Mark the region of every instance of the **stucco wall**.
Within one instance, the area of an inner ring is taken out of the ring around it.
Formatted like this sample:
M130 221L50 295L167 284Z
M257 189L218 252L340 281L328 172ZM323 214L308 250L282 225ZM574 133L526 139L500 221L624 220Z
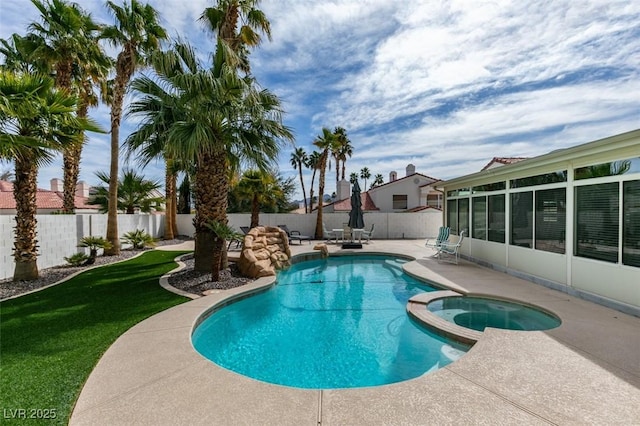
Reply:
M433 180L423 177L418 174L413 175L413 176L387 184L369 191L369 194L376 206L383 212L393 212L393 195L407 195L407 208L409 209L427 204L425 199L421 200L421 195L420 186L433 182ZM417 179L417 183L413 181Z

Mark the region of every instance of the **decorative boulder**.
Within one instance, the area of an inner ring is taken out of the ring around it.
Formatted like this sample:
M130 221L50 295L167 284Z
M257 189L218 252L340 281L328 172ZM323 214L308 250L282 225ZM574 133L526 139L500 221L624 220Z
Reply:
M266 276L274 276L277 269L282 269L290 266L291 253L286 232L276 227L263 227L259 226L250 230L244 238L243 250L238 263L238 267L241 273L246 276L252 278L256 278Z

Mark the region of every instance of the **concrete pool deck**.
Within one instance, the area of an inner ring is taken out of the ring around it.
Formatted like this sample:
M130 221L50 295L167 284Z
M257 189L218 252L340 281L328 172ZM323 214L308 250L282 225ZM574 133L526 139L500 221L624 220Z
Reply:
M554 330L527 332L487 329L470 351L457 361L434 372L409 381L378 387L329 390L306 390L263 383L226 370L203 358L192 347L190 337L193 326L203 312L230 296L263 286L270 280L262 279L244 287L212 294L174 307L143 321L126 332L108 349L91 374L80 395L70 421L71 425L193 425L197 424L242 425L478 424L640 424L640 319L596 304L464 261L457 265L437 262L421 240L377 240L365 246L363 252L395 253L414 257L416 261L404 265L407 272L458 291L498 295L535 304L555 313L563 320L562 325ZM294 254L312 251L313 244L292 245ZM341 247L329 244L330 252L337 252ZM190 248L187 244L168 249Z

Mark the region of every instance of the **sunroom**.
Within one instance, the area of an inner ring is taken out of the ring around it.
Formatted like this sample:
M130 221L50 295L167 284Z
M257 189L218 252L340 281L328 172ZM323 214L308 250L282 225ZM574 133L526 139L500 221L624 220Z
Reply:
M639 316L640 312L640 129L554 152L439 183L438 187L445 192L445 222L456 235L467 228L466 239L461 251L465 258L508 273Z

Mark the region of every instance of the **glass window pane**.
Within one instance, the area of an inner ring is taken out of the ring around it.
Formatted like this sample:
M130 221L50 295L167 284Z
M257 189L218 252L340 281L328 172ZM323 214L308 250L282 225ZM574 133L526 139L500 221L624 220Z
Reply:
M563 171L559 171L554 173L550 173L528 177L510 180L510 188L518 188L561 182L566 182L567 178L567 171L565 170Z
M472 201L472 215L473 219L472 238L486 240L486 197L474 197Z
M469 198L463 199L458 199L458 228L456 231L457 234L463 230L467 230L466 236L468 237L469 221Z
M407 195L393 195L393 209L407 209Z
M506 189L506 181L500 181L502 182L497 182L489 184L477 186L472 187L472 193L487 192L493 191L504 190Z
M511 235L510 244L517 246L531 248L533 247L533 192L524 192L511 194Z
M618 259L619 223L619 182L576 187L576 256L597 259L616 263Z
M633 158L624 160L609 162L578 168L574 170L575 175L575 180L578 180L594 178L610 176L617 176L637 172L640 168L640 158Z
M640 180L623 182L623 209L623 264L633 266L640 267Z
M505 194L488 196L488 240L490 241L504 243L505 241Z
M558 253L565 253L566 217L566 189L563 188L548 190L536 191L535 195L536 201L536 206L535 249L540 250Z
M447 200L447 226L451 227L451 232L457 233L457 204L458 200Z

